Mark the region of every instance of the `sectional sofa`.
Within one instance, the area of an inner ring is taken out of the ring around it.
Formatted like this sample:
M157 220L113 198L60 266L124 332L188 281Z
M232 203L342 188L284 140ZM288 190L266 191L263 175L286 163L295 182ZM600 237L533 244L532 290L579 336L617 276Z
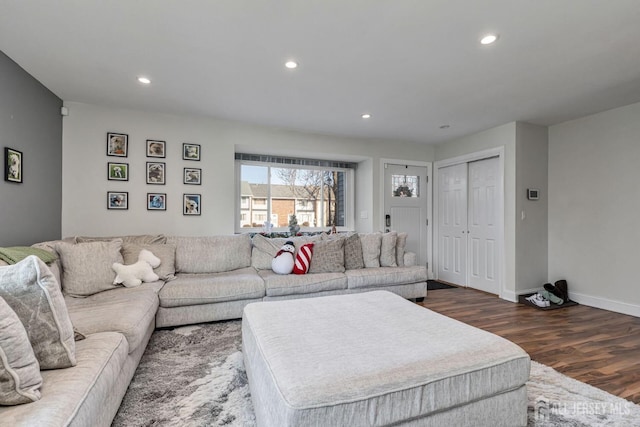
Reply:
M108 426L115 415L148 342L155 328L241 318L244 307L252 302L365 292L371 290L388 290L408 299L425 298L427 274L425 266L415 266L415 255L404 250L407 235L394 233L302 236L291 239L267 238L259 234L252 237L246 234L227 236L187 237L156 235L112 237L108 238L76 237L33 245L57 255L58 259L49 266L48 271L62 291L67 312L79 340L75 342L75 367L42 371L41 399L29 403L12 406L0 406L0 424L15 426ZM133 264L142 248L150 250L163 261L155 271L162 280L127 289L113 283L115 274L110 266L115 262ZM271 260L286 240L292 240L297 248L312 242L314 251L309 272L303 275L277 275L271 269ZM2 268L20 268L16 265Z

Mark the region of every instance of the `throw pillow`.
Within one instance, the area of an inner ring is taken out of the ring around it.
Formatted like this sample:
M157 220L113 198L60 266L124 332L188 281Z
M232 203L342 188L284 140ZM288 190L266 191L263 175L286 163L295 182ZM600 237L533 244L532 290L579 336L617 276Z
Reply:
M309 270L313 252L314 243L308 243L301 246L297 253L294 265L293 272L295 274L307 274Z
M49 369L65 368L76 365L74 333L65 302L53 275L44 262L35 256L30 256L15 265L0 268L0 295L17 315L24 326L41 369Z
M101 241L73 244L62 242L56 243L55 247L60 256L63 271L62 276L63 289L68 295L80 297L89 296L105 290L114 289L118 286L113 284L116 275L112 267L113 263L122 263L123 259L120 251L122 244L120 238L112 241Z
M353 233L345 239L344 250L344 254L345 270L351 270L364 268L364 263L362 247L361 241L359 236L357 233Z
M397 236L396 247L396 260L397 266L401 267L404 266L404 257L406 244L408 233L404 232L400 232Z
M364 234L359 234L361 242L363 255L363 259L365 268L380 267L380 253L382 236L381 233L368 233Z
M40 389L43 381L38 362L35 356L25 329L19 318L2 297L0 297L0 405L15 405L33 402L41 398Z
M384 233L381 240L380 261L380 267L397 267L396 254L397 232L393 231L393 232Z
M270 270L272 260L283 245L289 240L294 242L294 245L298 251L302 245L314 241L319 240L320 236L303 236L287 238L268 238L260 234L255 234L252 239L252 244L251 265L258 270Z
M122 252L125 265L135 264L138 260L138 256L141 250L145 249L150 251L161 260L161 264L152 270L160 277L161 280L167 281L175 279L175 262L176 246L172 244L149 244L123 243L122 248Z
M345 272L344 259L344 245L345 239L333 239L331 240L322 240L315 242L309 273Z

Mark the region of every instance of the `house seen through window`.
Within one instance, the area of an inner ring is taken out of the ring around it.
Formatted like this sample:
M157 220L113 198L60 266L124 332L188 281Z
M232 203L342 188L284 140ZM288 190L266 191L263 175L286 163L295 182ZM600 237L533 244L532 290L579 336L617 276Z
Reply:
M291 217L295 215L300 229L322 229L335 227L352 227L353 221L353 168L307 165L295 165L239 159L236 154L236 166L239 170L237 202L238 209L236 227L238 232L254 229L261 231L270 227L274 230L287 231ZM290 162L306 163L299 159L284 159ZM274 158L281 162L282 158Z

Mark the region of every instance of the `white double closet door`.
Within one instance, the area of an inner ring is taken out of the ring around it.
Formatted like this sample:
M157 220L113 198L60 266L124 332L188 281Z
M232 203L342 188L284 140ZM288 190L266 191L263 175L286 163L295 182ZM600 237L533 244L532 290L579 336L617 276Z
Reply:
M486 159L444 167L438 169L438 279L462 286L467 286L494 294L499 294L500 251L498 221L499 208L503 196L499 170L499 157Z

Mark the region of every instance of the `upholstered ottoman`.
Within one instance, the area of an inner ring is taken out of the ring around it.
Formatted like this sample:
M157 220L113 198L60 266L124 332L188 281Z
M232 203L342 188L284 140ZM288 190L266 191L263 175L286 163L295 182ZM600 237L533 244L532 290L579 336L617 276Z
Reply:
M529 377L530 358L520 347L500 337L433 312L386 291L376 291L367 293L285 301L252 303L245 307L242 328L244 358L258 426L421 426L525 426L527 421L527 400L525 384Z

